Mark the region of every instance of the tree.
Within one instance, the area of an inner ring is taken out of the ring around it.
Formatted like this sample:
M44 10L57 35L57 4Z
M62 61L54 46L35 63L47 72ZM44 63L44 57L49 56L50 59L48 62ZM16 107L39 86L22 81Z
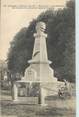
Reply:
M67 1L66 7L62 9L60 9L56 11L52 10L48 10L40 14L37 18L38 19L33 20L28 27L29 28L24 28L20 30L21 31L17 33L13 40L11 44L11 46L8 57L8 66L11 71L16 72L24 72L26 67L28 66L28 60L31 59L34 43L34 39L33 35L35 31L35 26L38 21L43 21L46 23L47 27L46 33L48 34L48 39L46 40L47 44L48 58L53 62L51 66L55 70L55 74L59 79L63 79L64 78L70 81L75 81L75 68L74 70L75 62L75 6L74 1L69 1L68 3Z

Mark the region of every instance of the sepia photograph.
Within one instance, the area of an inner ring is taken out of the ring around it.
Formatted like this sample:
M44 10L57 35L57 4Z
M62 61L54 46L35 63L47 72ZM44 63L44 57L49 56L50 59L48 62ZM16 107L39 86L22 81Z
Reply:
M76 62L75 58L76 58L76 49L75 26L75 0L26 0L28 1L22 0L1 0L1 28L0 51L0 117L76 117L76 65L75 67Z

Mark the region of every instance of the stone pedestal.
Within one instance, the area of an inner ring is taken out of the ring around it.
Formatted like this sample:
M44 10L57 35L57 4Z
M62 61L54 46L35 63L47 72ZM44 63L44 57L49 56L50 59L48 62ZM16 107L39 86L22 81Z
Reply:
M13 101L17 101L18 99L18 90L17 83L14 83L13 90Z
M41 87L41 93L40 91L41 95L41 106L46 106L47 105L45 101L45 97L47 96L47 92L46 89Z

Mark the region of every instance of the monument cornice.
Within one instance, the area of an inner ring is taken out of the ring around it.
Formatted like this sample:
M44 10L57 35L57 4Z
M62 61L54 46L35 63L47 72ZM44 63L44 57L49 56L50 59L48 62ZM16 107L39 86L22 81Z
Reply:
M34 37L37 38L38 38L42 37L47 38L47 34L46 34L42 32L43 33L34 33Z

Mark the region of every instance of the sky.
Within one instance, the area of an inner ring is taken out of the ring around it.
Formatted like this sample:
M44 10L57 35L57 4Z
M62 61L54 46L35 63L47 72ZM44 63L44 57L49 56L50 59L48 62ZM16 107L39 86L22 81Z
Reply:
M1 31L0 46L0 59L5 59L3 60L7 59L7 55L10 47L10 42L11 42L13 38L16 34L21 28L26 27L28 26L30 21L31 21L35 18L42 12L46 10L50 7L59 5L59 6L63 7L62 6L64 7L65 6L65 2L68 0L1 0ZM40 5L41 7L41 9L37 6ZM55 8L57 8L56 6Z

